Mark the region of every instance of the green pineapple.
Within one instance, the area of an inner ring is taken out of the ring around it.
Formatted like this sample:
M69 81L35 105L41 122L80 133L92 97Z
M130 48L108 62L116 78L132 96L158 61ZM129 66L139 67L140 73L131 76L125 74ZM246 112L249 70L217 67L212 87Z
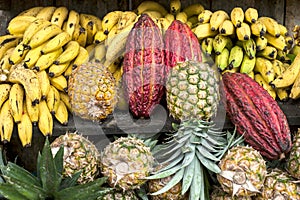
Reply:
M290 154L287 161L287 170L290 174L290 175L299 180L300 180L300 128L299 128L294 138L292 149L291 148Z

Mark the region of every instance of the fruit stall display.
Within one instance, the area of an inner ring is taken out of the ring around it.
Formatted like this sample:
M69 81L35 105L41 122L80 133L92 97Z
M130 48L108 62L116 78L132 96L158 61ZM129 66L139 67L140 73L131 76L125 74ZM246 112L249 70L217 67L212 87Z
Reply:
M117 1L110 7L103 1L90 1L54 2L33 2L31 6L17 7L12 0L8 5L0 1L0 7L4 7L2 18L6 17L7 21L0 36L0 134L1 138L0 169L0 194L8 199L153 199L188 199L192 200L243 199L263 200L268 199L300 199L300 166L299 162L300 138L300 26L294 18L277 11L294 2L276 1L275 11L262 11L272 1L262 1L256 6L247 1L244 5L227 4L226 9L216 1L203 2L171 0L167 1Z

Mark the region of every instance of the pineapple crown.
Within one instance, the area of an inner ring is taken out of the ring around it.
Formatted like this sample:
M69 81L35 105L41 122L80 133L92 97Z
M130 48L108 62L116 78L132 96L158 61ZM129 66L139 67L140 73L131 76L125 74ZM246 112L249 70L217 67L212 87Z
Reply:
M49 141L47 136L42 152L38 154L37 163L37 177L30 172L14 163L9 161L6 165L3 160L2 151L0 154L0 168L4 181L0 183L0 193L7 199L21 200L32 199L30 200L39 199L62 199L66 200L70 199L80 199L84 200L89 199L95 199L106 194L113 189L101 187L106 181L106 177L99 178L91 182L83 184L77 184L77 181L82 171L77 172L71 177L63 178L62 174L63 170L63 160L64 148L61 147L54 157L50 147Z

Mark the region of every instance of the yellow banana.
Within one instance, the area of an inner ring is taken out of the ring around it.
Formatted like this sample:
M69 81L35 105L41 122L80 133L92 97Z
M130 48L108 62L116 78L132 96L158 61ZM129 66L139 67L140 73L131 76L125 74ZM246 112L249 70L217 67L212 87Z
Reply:
M183 7L183 12L185 12L186 13L188 18L194 15L199 15L204 9L203 5L200 3L195 3L190 5L189 5L184 8Z
M282 62L279 60L275 59L271 61L274 69L275 74L275 78L276 78L282 74L285 70L285 69Z
M184 23L186 23L188 19L188 17L186 13L182 11L182 12L177 13L175 17L175 19L180 21Z
M275 89L276 95L279 99L281 101L287 101L289 98L289 91L288 93L289 89L287 88L277 88L279 89Z
M275 37L267 33L266 32L265 37L267 40L268 44L269 44L280 50L285 51L287 51L288 48L284 37L285 36L279 35L279 37Z
M76 25L80 24L79 23L79 14L78 12L74 10L70 10L69 13L66 24L66 32L69 33L70 36L72 36L74 32Z
M93 60L94 59L95 49L95 48L97 44L96 43L92 43L94 44L91 44L84 48L88 51L89 56L89 60Z
M51 114L48 108L47 104L45 100L42 100L38 105L39 109L39 113L38 126L39 129L44 136L50 136L52 135L53 127L53 119Z
M205 54L210 56L212 54L213 48L213 42L214 38L208 37L206 38L204 38L201 42L201 48L202 50Z
M235 73L239 71L239 68L235 68L229 69L228 68L226 69L220 73L223 74L228 72L229 73Z
M29 50L28 47L27 49L23 42L20 42L15 48L11 54L9 58L9 60L10 64L14 65L20 63L25 57Z
M39 109L37 105L32 105L32 100L28 97L30 96L25 96L25 100L24 105L26 108L26 110L33 125L33 126L37 126L39 115Z
M272 82L275 78L275 74L273 66L270 60L267 59L262 57L256 57L256 62L255 64L254 71L260 73L263 78L267 83L268 84Z
M170 13L174 15L175 15L179 12L181 11L181 0L170 0L169 7L170 5Z
M85 47L87 43L87 30L80 25L81 24L76 24L75 29L73 33L72 40L76 41L78 42L80 46Z
M104 63L105 68L106 66L108 70L109 71L113 74L120 66L123 60L122 57L119 57L117 58L112 62L106 63Z
M10 21L7 27L7 30L10 34L15 35L20 35L24 34L25 31L36 18L32 16L16 16Z
M57 65L60 64L72 61L78 55L80 47L79 43L76 41L71 41L67 43L63 52L57 57L53 63Z
M265 80L261 74L258 73L254 75L254 80L266 90L273 99L276 99L276 91L268 84L269 83L265 81Z
M245 52L245 54L247 54L248 55L250 59L254 58L256 54L256 45L255 41L251 38L249 40L243 41L242 40L242 45Z
M29 50L25 56L24 61L23 63L26 68L33 69L33 68L38 60L42 54L41 55L41 51L43 47L46 43L44 43L34 48Z
M277 55L277 49L275 47L271 46L266 46L264 49L256 53L258 54L255 55L266 58L270 60L272 60L276 59Z
M65 62L67 63L63 63L58 65L54 64L50 65L50 67L48 69L48 73L49 77L55 77L60 75L64 73L64 72L68 67L70 64L70 62Z
M123 12L122 12L121 16L117 24L117 30L119 31L123 29L129 25L131 25L133 23L137 20L137 14L132 11L125 11Z
M255 8L250 7L246 9L245 12L245 21L251 24L251 23L255 23L257 20L259 15L258 14L258 10Z
M47 72L45 70L41 70L43 71L36 72L40 86L41 90L41 100L45 100L50 89L50 82Z
M83 47L80 46L79 52L77 56L74 60L73 65L74 66L76 67L81 65L89 61L89 54L87 50ZM96 53L96 50L95 51Z
M294 45L290 52L291 53L295 55L298 55L296 54L300 53L300 46L296 45Z
M4 40L0 43L0 59L2 59L5 54L10 48L15 47L17 46L20 41L20 38L18 37L11 37L13 38L8 38Z
M13 48L9 48L3 56L1 60L0 61L0 68L2 71L5 70L9 71L12 65L9 61L9 58L12 52L14 51L15 47L11 47Z
M224 48L221 52L221 53L215 56L215 63L219 70L220 69L222 71L226 69L228 65L229 54L229 50L226 48Z
M232 43L231 39L229 37L221 35L222 34L219 34L215 36L213 42L213 49L214 51L217 55L221 53L223 50L228 44L228 43Z
M41 6L34 6L36 7L32 7L30 8L25 10L18 14L20 17L20 15L25 16L31 16L36 17L36 16L40 11L43 7Z
M28 44L28 45L31 49L36 47L42 44L47 41L51 38L57 35L62 32L61 28L58 26L54 24L51 24L47 26L36 32L32 37Z
M300 75L298 74L300 74L299 72L295 79L290 92L289 97L292 99L299 99L300 95ZM280 89L279 87L278 89Z
M4 34L6 35L1 35L0 38L0 47L9 42L17 38L19 38L19 40L20 42L23 36L19 36L8 34Z
M26 46L27 45L35 33L40 30L51 24L51 22L43 19L38 18L30 24L26 29L24 32L23 37L23 42Z
M59 90L60 97L60 101L64 102L65 106L67 107L68 111L72 112L72 107L70 102L70 98L68 94L64 92L60 91Z
M213 31L218 30L219 26L227 19L230 19L229 15L223 10L218 10L214 12L213 12L210 19L211 30Z
M173 22L171 22L165 18L160 18L158 19L161 24L162 32L163 36L164 35L166 31L171 24Z
M58 107L60 99L59 91L52 85L50 85L50 89L47 96L46 101L48 108L51 114L55 114L56 111Z
M115 25L115 27L114 25L108 34L106 39L105 42L106 47L108 47L115 36L118 34L117 25Z
M13 84L10 90L9 96L9 100L11 111L12 117L13 115L14 121L15 123L19 123L21 120L22 115L23 111L23 105L24 93L25 93L23 88L21 84L17 83Z
M9 98L10 88L11 90L11 85L7 83L4 83L0 84L0 107L2 106L5 101Z
M54 51L62 47L66 44L72 39L70 34L67 32L62 32L60 33L51 39L47 42L46 43L41 50L41 52L42 54L46 54L50 52Z
M71 76L73 69L75 69L75 67L73 65L73 61L71 61L69 65L65 71L64 71L63 75L67 78Z
M33 133L33 126L28 113L27 114L26 108L25 108L23 113L21 119L20 123L17 124L18 134L20 140L23 147L30 147L31 145Z
M103 17L102 22L102 28L104 32L104 34L108 34L114 25L115 26L118 22L119 20L122 15L122 11L113 11L109 12ZM144 11L143 9L142 13Z
M86 30L87 34L86 40L86 44L88 45L92 43L93 43L94 36L98 30L97 29L96 25L92 18L88 14L80 13L79 17L80 21L80 25Z
M64 102L63 101L59 101L57 110L56 111L54 115L58 122L61 122L59 123L66 126L68 123L68 110Z
M0 130L1 140L4 144L10 142L13 131L14 125L14 120L11 113L10 107L9 100L6 100L3 104L0 110Z
M35 72L30 69L26 69L23 67L17 67L13 70L12 70L8 77L8 81L12 82L13 83L18 83L22 84L25 90L25 94L29 96L32 100L32 103L33 105L38 104L41 98L41 90L37 76Z
M113 76L117 84L120 84L122 77L123 71L123 67L122 66L118 68L113 74Z
M43 19L50 22L51 19L53 14L56 9L56 7L54 6L48 6L44 7L44 8L40 10L36 16L36 18Z
M280 34L283 36L288 36L289 32L288 34L288 30L287 27L282 24L278 23L280 30Z
M100 43L104 43L104 42L107 38L107 34L105 34L103 30L100 30L99 32L98 30L94 37L94 43L98 43L96 44Z
M37 71L41 71L46 69L50 67L57 59L59 56L63 54L63 50L61 46L59 49L53 51L46 54L41 55L37 61L33 69Z
M231 10L230 17L230 18L232 22L235 27L240 27L241 25L244 21L245 15L243 9L240 7L235 7Z
M256 61L256 57L255 57L251 59L249 57L247 54L244 54L242 62L240 66L240 70L239 68L240 73L244 73L249 74L252 72L253 72L254 66L255 68Z
M254 79L254 75L255 75L253 70L251 71L247 74L250 78Z
M201 24L197 25L194 29L192 29L196 36L197 36L198 40L201 40L208 37L213 37L218 34L218 31L217 30L213 31L212 32L210 23L203 23L205 24Z
M64 75L61 75L56 77L50 78L50 84L56 88L56 89L60 91L64 91L67 92L68 88L68 82Z
M163 16L160 12L153 10L147 10L142 13L143 14L147 14L151 19L155 21L156 20L159 18L162 18Z
M198 17L198 21L201 23L209 23L210 20L213 13L211 10L208 10L206 9L204 10L200 13L199 13Z
M172 22L175 20L175 16L172 14L169 13L165 15L164 18L165 18L169 21ZM137 16L137 18L138 18L138 17Z
M264 17L260 17L259 16L258 21L261 21L266 27L267 32L274 37L279 37L280 35L280 28L278 22L274 19L270 17L262 16Z
M228 65L229 69L233 68L240 67L241 64L243 60L244 55L243 48L239 46L235 45L234 47L230 49L230 52L228 61Z
M230 35L234 35L235 33L235 28L231 20L224 20L222 24L219 27L219 33L225 36Z
M100 44L96 44L94 50L94 57L96 61L96 62L103 63L104 63L105 58L106 54L106 48L104 44L105 43L98 43Z
M164 17L168 12L161 4L155 1L147 0L142 2L141 2L136 9L136 13L139 15L143 13L143 12L147 10L151 10L160 12ZM103 19L104 21L104 18ZM104 29L105 31L105 28Z
M68 9L64 6L59 6L61 7L57 7L53 13L53 14L50 21L53 24L55 24L62 29L63 24L65 20L67 20L69 10L68 12Z
M263 50L268 44L267 39L263 36L257 36L253 38L255 39L254 40L256 45L256 50L257 52Z
M256 36L260 37L265 35L267 30L265 25L261 21L257 21L253 23L252 22L250 26L251 30L251 33Z
M236 28L236 33L238 40L245 41L245 40L249 40L251 37L251 29L249 25L247 23L243 22L240 27Z

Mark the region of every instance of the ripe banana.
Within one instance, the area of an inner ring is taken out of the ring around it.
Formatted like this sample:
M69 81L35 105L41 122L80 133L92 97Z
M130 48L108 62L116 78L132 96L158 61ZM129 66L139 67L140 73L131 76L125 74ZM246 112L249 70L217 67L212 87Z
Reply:
M47 72L44 70L36 72L38 80L40 85L41 91L41 100L45 100L50 89L50 82Z
M229 15L223 10L216 10L218 11L213 12L210 19L211 31L213 31L218 30L219 26L227 19L230 19Z
M235 27L240 27L241 25L244 21L245 15L243 9L240 7L235 7L231 10L230 17L230 18L232 22Z
M260 17L259 16L258 21L261 21L266 27L267 32L271 35L275 37L279 37L280 35L280 28L278 22L274 19L270 17L262 16L264 17Z
M43 47L46 43L44 43L34 48L29 50L25 56L24 61L23 63L26 68L33 69L33 68L40 57L41 55L41 51Z
M112 11L110 12L109 12L103 17L102 22L102 28L104 32L104 34L108 35L107 34L109 33L113 26L115 26L118 22L122 15L122 11ZM145 11L146 10L142 10L141 12ZM140 12L139 14L141 14Z
M13 37L5 39L0 43L0 59L2 59L5 54L10 48L15 47L17 46L20 41L20 39L17 35L16 37Z
M51 114L48 108L47 104L45 100L43 100L38 104L39 112L38 127L41 132L44 136L50 136L52 135L53 127L53 119Z
M12 85L9 95L9 102L12 116L13 116L15 124L16 123L20 123L23 111L23 105L24 93L25 93L23 88L21 84L17 83L16 83Z
M36 17L30 16L17 16L13 18L13 19L9 21L7 28L7 30L10 34L15 35L23 35L27 27L35 20L36 20Z
M208 37L213 37L217 35L218 34L218 30L212 31L210 23L203 23L205 24L201 24L197 25L194 29L192 29L196 36L197 36L198 40L201 40Z
M170 0L169 7L170 5L170 13L174 15L175 15L179 12L181 11L181 0Z
M46 102L49 110L51 114L55 114L59 104L60 98L59 91L52 85L50 85L50 89L46 98Z
M33 131L33 126L30 118L28 112L27 114L26 108L25 108L23 113L21 119L20 123L17 124L18 134L20 140L23 147L29 147L31 146Z
M153 21L154 19L154 21L158 19L158 18L162 18L163 16L160 12L152 10L147 10L145 11L141 14L146 14L152 18ZM122 14L123 16L123 13ZM118 26L118 23L117 24Z
M229 53L230 53L228 49L226 48L224 48L221 52L221 53L215 56L215 63L219 70L220 69L222 71L226 69L228 65Z
M11 71L8 77L8 81L9 81L13 83L18 83L22 84L24 89L25 89L25 94L29 96L32 100L32 104L34 105L39 103L41 98L41 90L37 76L35 72L30 69L25 69L24 67L18 66Z
M13 132L14 124L14 120L11 113L9 101L10 100L6 100L3 104L0 110L0 130L1 140L4 144L10 142L11 137Z
M235 33L235 28L231 20L224 20L222 24L219 26L219 30L220 34L225 35L223 36L234 35Z
M255 57L251 59L249 57L247 54L244 54L242 62L240 66L240 70L239 68L240 73L243 73L250 74L252 71L254 75L254 73L253 69L254 69L256 62L256 57Z
M175 16L172 14L169 13L165 15L164 18L165 18L169 21L171 22L175 20ZM137 16L136 21L138 18Z
M74 10L70 10L69 13L68 18L66 24L66 32L69 33L70 36L72 36L74 32L76 25L80 24L79 23L79 14L78 12Z
M63 6L59 6L61 7L57 7L54 12L51 18L50 22L53 24L55 24L62 29L63 24L66 19L67 21L68 13L69 12L67 8Z
M57 65L60 64L72 61L78 55L80 47L79 43L76 41L71 41L66 44L65 48L61 54L57 57L53 63Z
M236 28L236 33L238 40L245 41L245 40L249 40L251 37L251 29L249 25L250 24L248 24L244 22L240 24L242 25L241 26Z
M258 52L262 50L268 45L267 40L264 36L259 36L257 37L258 36L254 37L254 39L256 46L256 51Z
M122 12L121 16L117 24L117 30L120 31L129 25L130 25L136 21L137 19L137 14L132 11L126 11ZM103 29L98 29L101 30Z
M54 87L60 91L64 91L67 92L68 88L68 84L67 80L64 75L61 75L56 77L50 78L49 77L50 83L50 84L54 86Z
M60 101L64 102L65 106L67 107L68 111L72 113L72 107L70 102L70 98L68 94L64 92L60 91L59 90L60 97Z
M47 26L36 32L32 37L28 44L28 45L31 49L36 47L42 44L47 41L51 38L62 32L61 28L58 26L54 24L51 24Z
M268 84L269 83L265 81L265 80L261 74L258 73L254 75L254 80L266 90L273 99L276 99L276 91Z
M7 83L4 83L0 84L0 107L2 106L5 101L9 98L10 88L11 90L11 85Z
M103 30L99 30L99 32L98 30L94 37L94 43L100 44L98 43L104 43L104 42L107 38L107 34L105 34Z
M182 11L182 12L177 13L175 17L175 19L181 21L183 23L187 23L188 17L186 13Z
M50 67L48 69L48 73L49 77L55 77L60 75L64 73L64 72L68 67L70 64L70 62L65 62L67 63L63 63L58 65L54 64L50 65Z
M245 21L251 24L251 23L255 23L257 21L258 17L258 10L254 8L250 7L246 9L244 15L245 13Z
M244 55L243 48L239 46L235 45L234 47L230 49L230 52L228 62L229 69L234 68L240 67L241 64L243 60Z
M273 66L270 60L267 59L262 57L256 57L256 64L255 62L254 72L256 72L260 73L263 78L266 82L268 84L272 82L275 78L275 74Z
M165 18L160 18L158 19L160 24L161 24L162 32L163 36L164 35L166 31L171 24L172 22L168 20Z
M23 42L20 42L15 48L11 54L9 58L9 61L11 65L14 65L20 63L25 57L29 50L28 47L27 49Z
M229 37L221 35L222 34L219 34L215 36L213 42L213 49L214 51L217 55L221 53L223 50L228 44L228 43L232 43L231 39Z
M33 101L28 97L30 96L25 96L24 105L26 108L26 110L33 125L33 126L37 126L39 115L39 109L37 105L35 105L33 106L31 102Z
M33 68L33 69L37 71L41 71L46 69L50 67L57 59L59 56L63 54L63 48L61 47L58 49L53 51L46 54L40 56L35 65Z
M210 20L213 13L211 10L208 10L206 9L204 10L200 13L199 13L198 17L198 21L201 23L209 23Z
M64 31L60 33L48 41L46 42L45 46L41 49L41 53L43 54L47 54L48 53L56 50L62 47L66 44L72 39L70 34L69 33Z
M282 24L278 23L280 30L280 34L283 36L288 36L289 32L288 34L288 30L287 27Z
M288 49L288 47L285 40L284 36L280 35L277 37L275 37L270 34L266 33L265 36L265 37L267 40L268 44L269 44L280 50L285 51L289 50Z
M73 65L73 61L71 61L69 65L65 71L64 71L63 75L67 78L71 76L73 69L75 69L75 67Z
M76 41L78 42L80 46L85 47L87 43L87 30L80 25L81 24L76 24L75 27L75 29L73 33L72 40Z
M204 9L203 5L200 3L195 3L190 5L189 5L184 8L183 7L183 12L185 12L187 14L188 18L194 15L199 15Z
M93 20L93 18L91 18L89 14L80 13L79 17L80 23L81 26L85 29L87 33L86 44L88 45L92 43L93 43L94 36L98 30L97 29L96 24Z
M260 21L255 21L257 22L251 23L250 27L251 29L251 33L256 36L260 37L265 35L267 30L265 25Z
M106 47L108 47L115 36L118 34L117 25L115 25L115 27L114 25L108 34L106 39L105 42Z
M35 33L40 30L51 24L51 22L46 20L37 18L37 19L30 24L26 29L24 32L23 37L23 42L26 46L27 45Z
M275 59L270 62L272 62L275 74L275 78L276 78L282 74L285 70L285 69L282 62L279 60Z
M148 1L144 1L140 3L136 9L136 13L139 15L143 13L147 10L151 10L160 12L164 17L168 12L161 4L155 1L147 0ZM104 18L103 19L104 21ZM105 31L105 28L104 29Z
M242 42L243 50L244 48L245 54L247 54L248 55L250 59L254 58L256 53L256 45L255 41L251 38L250 39Z
M2 71L5 70L9 71L12 65L9 61L9 58L12 52L14 51L15 47L11 47L13 48L9 48L3 56L1 60L0 61L0 68Z
M108 70L109 71L113 74L115 72L119 69L121 64L122 64L123 59L122 57L118 57L118 58L113 61L114 62L104 63L105 68L106 66Z
M279 99L281 101L287 101L289 97L289 93L288 90L290 89L286 88L277 88L279 89L275 89L276 95Z
M81 65L89 61L89 53L85 48L80 46L79 52L77 56L73 61L74 61L73 63L73 67L74 66L76 67ZM96 52L96 47L95 49L95 54ZM50 70L49 71L50 73Z
M40 10L36 16L36 18L43 19L50 22L51 19L53 14L56 9L56 7L54 6L48 6L44 7Z
M298 99L300 96L300 75L299 75L300 73L298 73L298 75L296 77L291 89L289 96L292 99ZM278 89L280 89L279 87Z
M58 122L61 122L59 123L66 126L68 123L68 110L64 102L60 100L58 104L57 110L56 111L54 115Z
M213 42L214 38L208 37L206 38L204 38L201 42L201 48L202 50L205 54L210 56L211 54L212 56L213 46Z
M266 46L264 49L256 53L258 54L255 55L266 58L270 60L272 60L276 59L277 55L277 49L275 47L271 46Z
M25 10L18 14L20 17L20 15L25 16L31 16L36 17L36 16L40 11L43 7L41 6L34 6L36 7L32 7L30 8Z
M105 58L106 54L106 48L104 43L98 43L100 44L96 44L94 50L94 55L95 61L100 63L104 63Z

